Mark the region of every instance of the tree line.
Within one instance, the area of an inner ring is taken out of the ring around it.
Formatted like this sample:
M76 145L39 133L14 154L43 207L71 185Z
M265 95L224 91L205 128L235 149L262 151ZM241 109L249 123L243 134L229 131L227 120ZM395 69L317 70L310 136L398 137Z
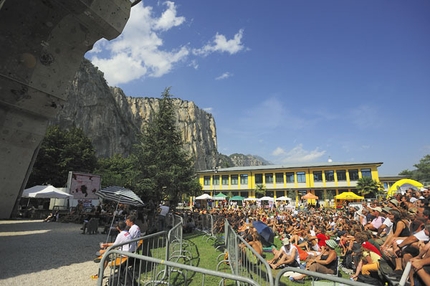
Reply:
M134 145L130 156L124 157L118 154L108 158L97 158L94 148L90 140L84 133L82 129L74 127L64 131L58 126L50 126L42 143L27 183L27 187L44 184L51 184L58 187L65 186L69 171L75 171L100 175L102 179L102 187L113 186L121 186L131 189L143 199L152 199L156 201L166 200L171 201L175 205L187 196L193 196L201 194L201 188L194 169L194 160L184 149L182 140L176 124L173 102L168 87L162 94L158 111L144 129L142 133L138 135L139 143Z

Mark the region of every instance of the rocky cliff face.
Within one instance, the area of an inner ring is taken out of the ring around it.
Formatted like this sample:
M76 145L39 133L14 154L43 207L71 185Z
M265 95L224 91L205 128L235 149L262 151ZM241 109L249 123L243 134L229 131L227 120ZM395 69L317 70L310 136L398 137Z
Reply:
M120 88L110 88L107 84L102 73L87 60L83 61L68 89L68 100L51 124L57 124L64 128L75 126L81 128L93 143L97 156L108 157L117 154L129 155L132 151L132 147L136 140L137 136L158 109L160 99L154 98L138 98L126 96ZM181 133L185 143L185 147L196 160L196 170L213 168L217 152L217 142L215 121L212 115L200 109L192 102L184 101L180 99L174 99L178 129Z

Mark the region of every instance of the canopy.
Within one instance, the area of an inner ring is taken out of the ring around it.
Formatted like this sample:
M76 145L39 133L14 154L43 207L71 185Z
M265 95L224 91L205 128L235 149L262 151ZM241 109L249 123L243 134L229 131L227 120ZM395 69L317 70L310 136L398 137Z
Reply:
M230 200L237 201L243 201L245 198L241 196L234 196L230 198Z
M281 197L276 198L276 201L289 201L293 199L290 198L285 196L281 196Z
M211 196L207 194L202 194L204 195L201 195L195 198L195 200L205 200L212 199L212 198Z
M225 200L227 197L228 196L222 193L219 193L211 198L214 200Z
M244 201L257 201L260 199L249 197L247 198L245 198Z
M58 198L60 199L71 198L74 196L58 189L51 185L36 185L23 191L22 197L29 198Z
M364 197L358 195L352 192L344 192L334 197L335 199L340 200L355 200L364 199Z
M423 187L423 183L422 185L420 182L410 179L403 179L396 181L389 189L389 196L397 192L405 192L407 189L412 188L417 190Z
M119 205L119 203L136 206L144 206L144 204L142 200L131 190L123 187L115 186L111 186L96 192L96 195L103 199L111 200L117 202Z
M307 199L305 200L314 199L319 199L319 197L309 192L310 193L308 193L305 195L300 198L302 199Z
M258 200L263 201L274 201L274 198L266 196L263 197Z

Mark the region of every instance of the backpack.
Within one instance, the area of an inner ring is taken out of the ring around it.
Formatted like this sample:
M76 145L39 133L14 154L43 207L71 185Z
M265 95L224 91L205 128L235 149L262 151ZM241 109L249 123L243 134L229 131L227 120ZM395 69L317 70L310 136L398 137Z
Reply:
M359 274L357 278L357 281L360 282L365 283L370 285L383 286L383 282L380 280L369 275L365 275Z

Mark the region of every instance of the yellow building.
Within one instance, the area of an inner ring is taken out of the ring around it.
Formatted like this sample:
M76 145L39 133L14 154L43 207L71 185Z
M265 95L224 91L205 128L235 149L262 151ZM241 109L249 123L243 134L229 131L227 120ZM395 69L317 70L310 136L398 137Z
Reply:
M320 200L331 199L342 192L349 191L355 192L356 188L357 180L363 177L369 177L379 182L378 168L384 163L380 162L328 162L326 163L311 163L299 165L273 165L241 167L221 168L199 171L198 176L204 192L213 196L221 192L225 194L238 195L245 197L256 198L256 189L264 189L267 193L264 195L276 198L283 196L287 196L292 198L300 196L310 192L318 196Z

